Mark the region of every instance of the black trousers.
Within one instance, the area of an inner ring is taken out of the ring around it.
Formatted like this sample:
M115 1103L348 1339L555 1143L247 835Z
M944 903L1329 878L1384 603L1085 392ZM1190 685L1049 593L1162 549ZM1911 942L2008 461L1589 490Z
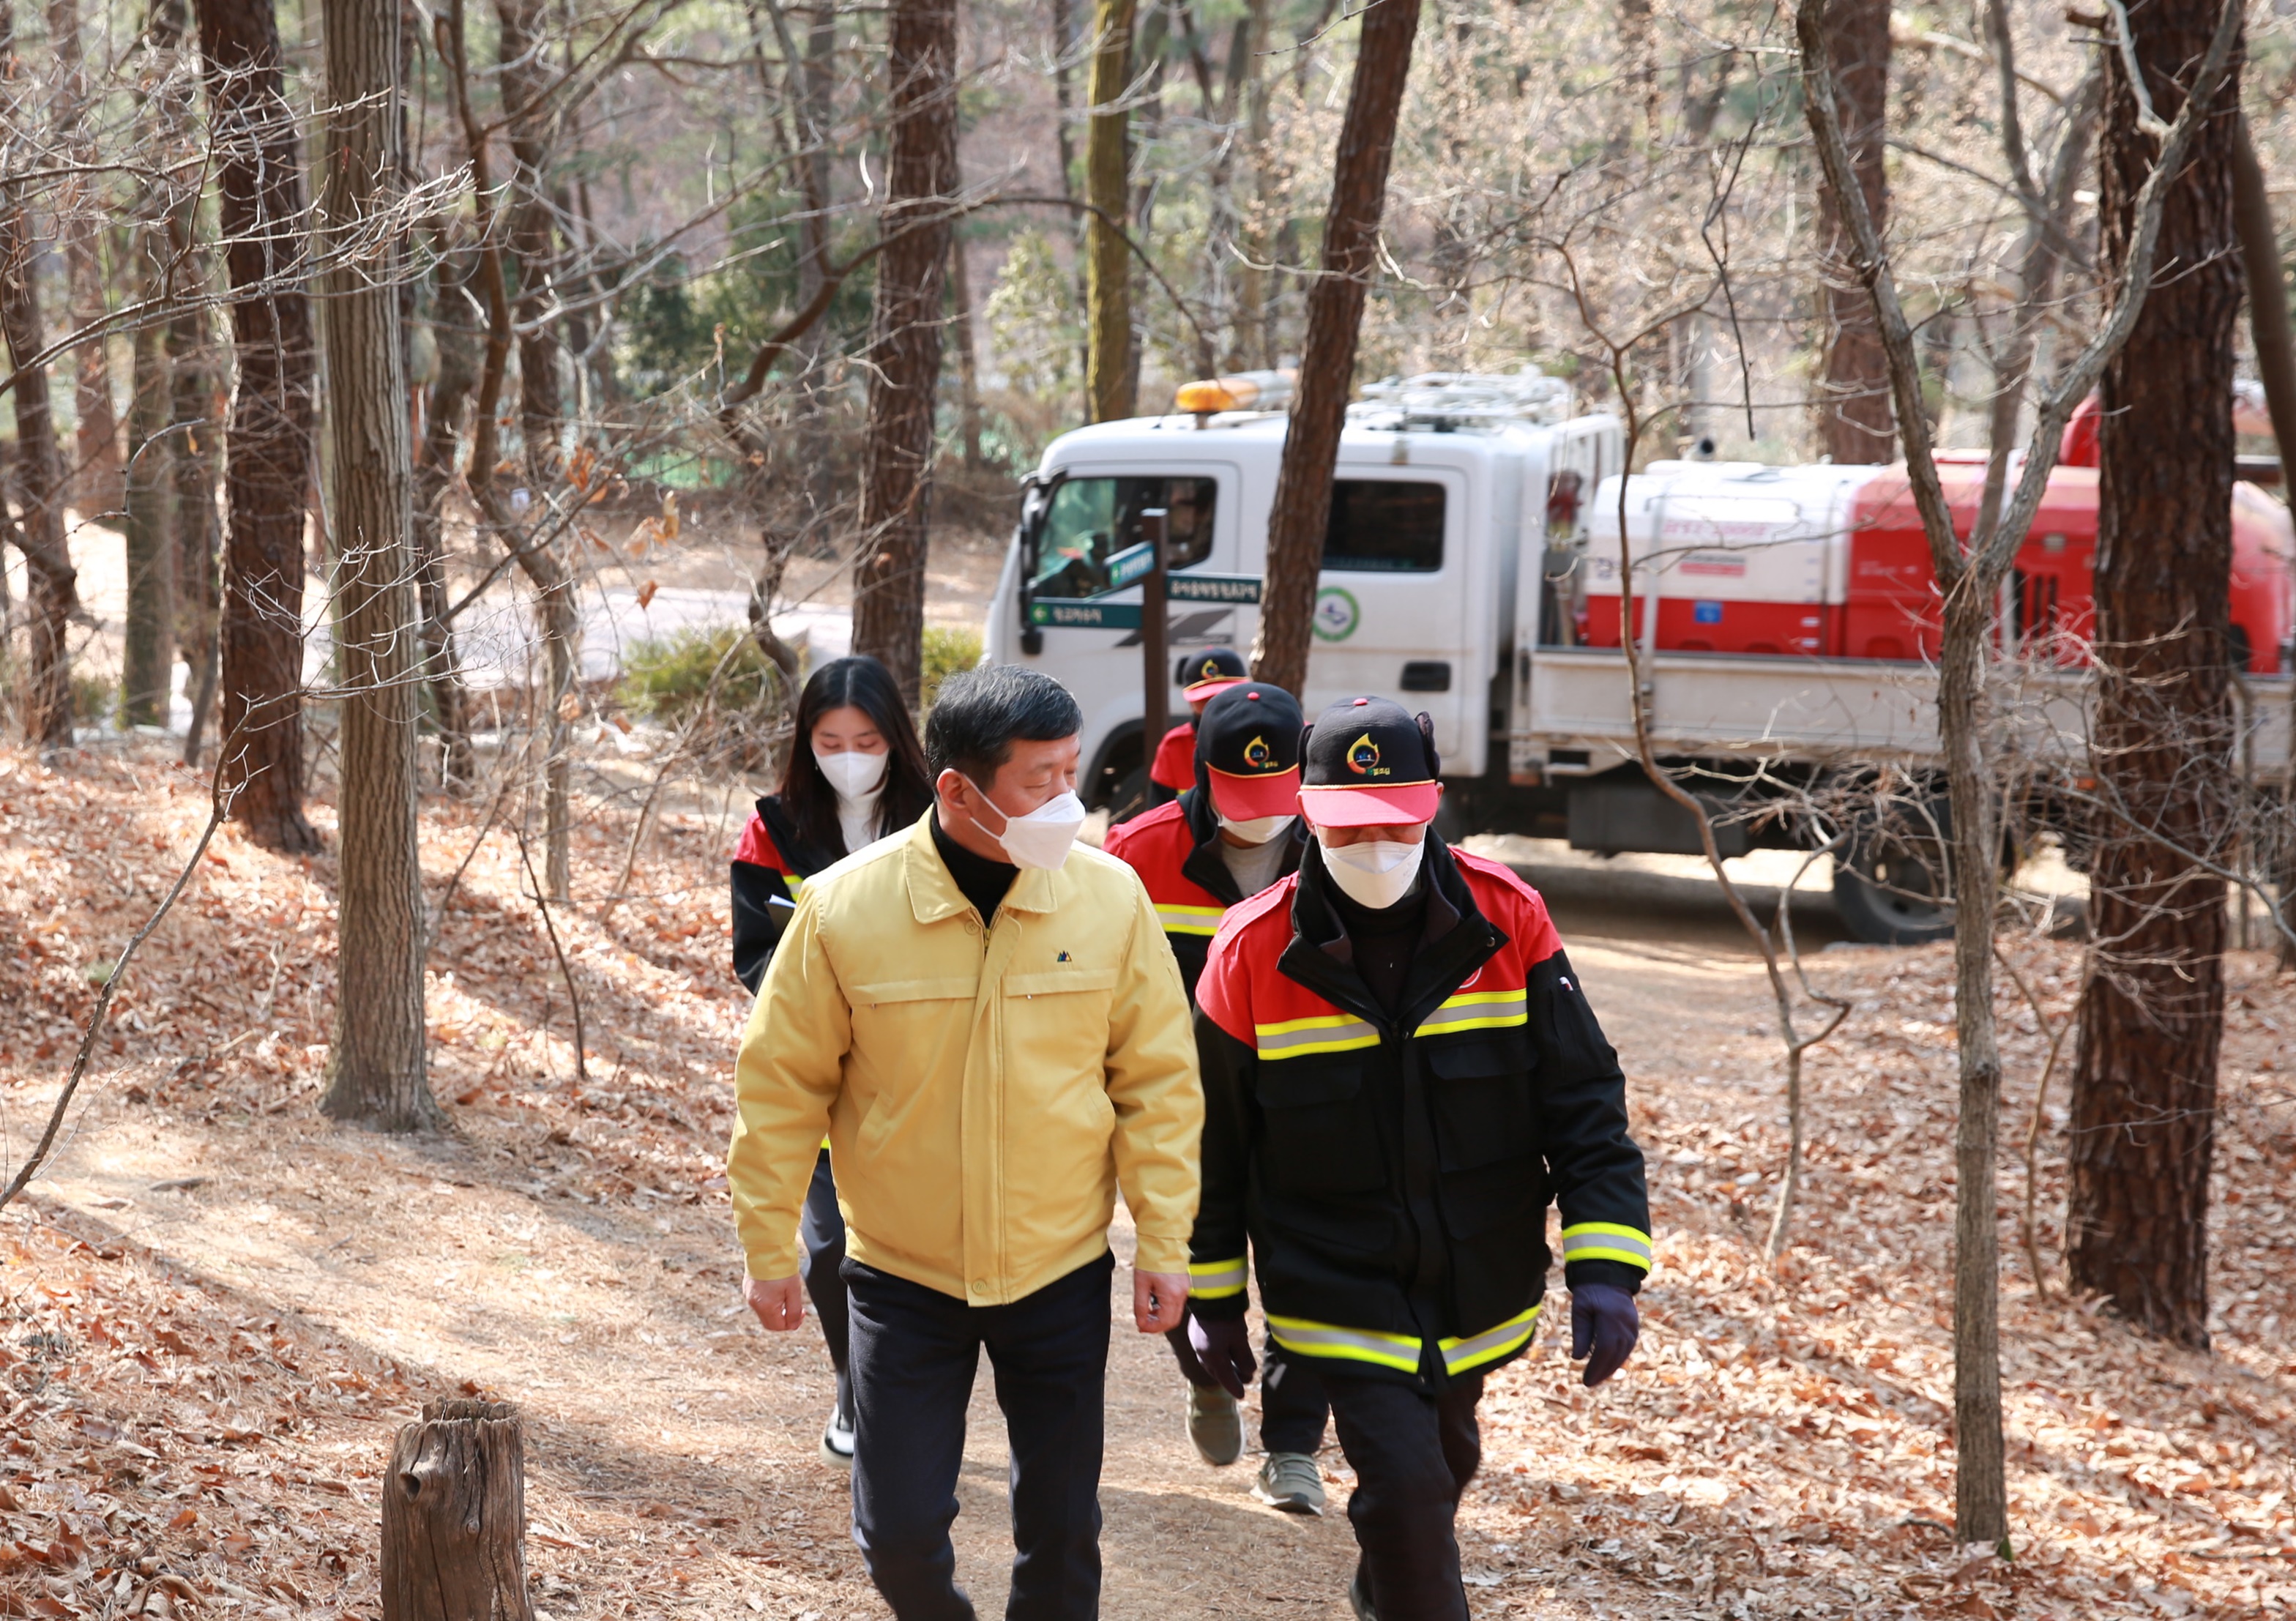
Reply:
M1091 1621L1097 1614L1101 1574L1098 1487L1103 1445L1105 1371L1110 1342L1111 1257L1104 1257L1005 1306L978 1307L847 1259L843 1271L851 1303L851 1379L857 1412L853 1482L854 1535L875 1584L899 1621L971 1621L976 1612L955 1583L949 1529L959 1510L955 1489L963 1459L966 1412L981 1351L988 1351L1011 1445L1009 1487L1015 1550L1007 1621Z
M1259 1382L1261 1394L1261 1439L1265 1452L1315 1454L1322 1445L1330 1406L1317 1371L1308 1360L1287 1358L1271 1335L1265 1339ZM1193 1363L1185 1324L1166 1333L1184 1375L1193 1383L1203 1383L1188 1371Z
M824 1147L818 1157L803 1209L800 1237L805 1249L799 1266L837 1376L839 1413L849 1421L852 1416L847 1372L849 1360L849 1320L847 1288L839 1272L845 1258L845 1227L838 1203L829 1150Z
M1382 1621L1469 1621L1454 1527L1458 1499L1480 1462L1476 1409L1484 1384L1480 1374L1452 1380L1439 1396L1430 1396L1398 1382L1341 1373L1327 1365L1323 1371L1340 1445L1358 1478L1348 1510L1361 1551L1360 1567L1374 1609Z

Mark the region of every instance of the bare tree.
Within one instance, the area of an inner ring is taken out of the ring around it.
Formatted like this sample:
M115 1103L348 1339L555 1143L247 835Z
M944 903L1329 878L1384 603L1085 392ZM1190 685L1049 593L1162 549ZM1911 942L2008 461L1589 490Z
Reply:
M46 16L50 46L55 63L51 102L56 149L79 172L64 181L54 211L67 275L70 325L84 329L102 320L106 304L101 239L103 214L88 195L95 152L85 127L89 110L89 94L78 0L49 0ZM75 452L69 486L82 513L119 512L125 494L118 422L104 345L91 342L79 347L76 353Z
M423 1013L424 924L417 837L415 746L416 654L409 536L411 461L397 282L400 224L390 218L401 175L401 31L397 10L360 0L324 0L325 86L324 216L329 244L345 250L327 273L324 311L331 390L329 430L333 449L336 625L341 711L339 984L322 1113L390 1131L411 1131L436 1124L440 1113L428 1085Z
M1308 297L1308 321L1297 389L1268 523L1266 581L1251 658L1254 677L1297 692L1305 692L1313 610L1330 510L1331 487L1353 373L1367 285L1375 263L1379 230L1401 101L1408 77L1420 10L1419 0L1385 0L1365 14L1353 81L1335 157L1320 272Z
M316 851L320 842L305 817L302 707L304 522L312 456L316 360L308 300L299 283L307 226L299 133L283 86L283 61L273 0L194 0L206 74L237 370L226 453L227 522L221 618L222 728L234 751L223 767L233 816L258 840L289 852Z
M2096 604L2097 691L2094 757L2098 795L2112 809L2097 831L2091 874L2092 965L2082 1002L2073 1075L2068 1260L2074 1285L2101 1293L2139 1327L2192 1347L2208 1345L2207 1219L2223 1011L2226 909L2222 868L2240 813L2229 672L2243 660L2228 645L2234 331L2243 296L2232 174L2239 120L2236 70L2200 88L2200 126L2182 154L2160 155L2188 91L2181 78L2210 44L2221 0L2169 0L2112 13L2122 47L2110 53L2100 190L2104 257L2119 268L2137 251L2139 194L2159 163L2177 165L2158 228L2162 269L2125 347L2103 373Z
M29 168L39 86L17 52L12 0L0 0L0 74L4 74L5 146L0 150L5 177L0 177L0 323L15 374L12 394L16 427L14 495L22 515L12 534L29 565L31 602L29 667L22 698L25 733L45 749L69 745L73 738L69 638L70 619L78 611L77 577L64 531L65 470L57 438L43 351L46 338L37 284L37 242L29 186L20 176Z
M1132 415L1136 391L1130 294L1133 268L1125 237L1129 185L1129 108L1135 0L1099 0L1094 14L1094 51L1088 94L1091 104L1086 151L1086 197L1095 211L1086 217L1087 395L1094 422L1118 420Z
M1807 119L1829 182L1843 202L1853 272L1868 292L1883 347L1914 496L1945 604L1937 703L1950 797L1949 862L1959 922L1956 936L1956 997L1959 1069L1955 1282L1956 1534L1962 1542L2006 1544L2008 1525L1998 1344L1998 1219L1995 1177L2001 1067L1993 1010L1993 923L1997 904L2001 823L1988 730L1986 667L2002 584L2044 496L2064 425L2105 365L2126 344L2152 291L2164 203L2232 56L2241 19L2237 0L2226 4L2191 75L2194 99L2162 135L2159 160L2143 174L2126 222L2126 248L2117 265L2111 315L2044 396L2014 495L1996 523L1980 522L1964 546L1936 471L1915 339L1882 238L1866 210L1839 117L1820 0L1804 0L1796 13ZM2005 125L2017 124L2014 64L2005 55L1999 63ZM2017 347L2030 344L2040 311L2028 307L2021 318ZM2006 375L2023 379L2030 353L2007 360ZM1990 460L2003 464L2012 446L1997 439ZM2005 142L2021 164L2021 139Z
M868 435L860 514L861 552L854 571L853 650L882 659L914 705L919 691L935 393L941 364L943 280L948 258L951 205L957 187L955 64L956 16L954 0L893 0L889 21L887 198L879 225L882 242L868 365Z
M1819 404L1820 438L1832 461L1841 463L1881 463L1890 460L1894 435L1886 363L1869 300L1848 270L1849 236L1831 181L1821 179L1817 195L1824 277L1825 341ZM1877 233L1888 232L1889 194L1884 156L1891 44L1890 0L1828 0L1824 18L1840 115L1866 211Z

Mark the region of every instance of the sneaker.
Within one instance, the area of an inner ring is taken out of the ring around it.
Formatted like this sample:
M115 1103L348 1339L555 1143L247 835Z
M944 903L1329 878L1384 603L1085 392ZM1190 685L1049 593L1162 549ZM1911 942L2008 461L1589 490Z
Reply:
M1293 1453L1271 1453L1259 1471L1251 1492L1256 1499L1281 1511L1319 1517L1324 1510L1326 1497L1319 1466L1311 1455Z
M1243 1438L1240 1406L1235 1399L1216 1386L1190 1385L1186 1425L1189 1438L1201 1457L1209 1463L1221 1467L1234 1462L1242 1455Z
M840 1369L835 1375L835 1404L821 1438L820 1452L823 1461L833 1467L849 1470L853 1466L855 1453L855 1407L849 1373Z
M1348 1591L1348 1599L1357 1621L1377 1621L1377 1614L1371 1602L1364 1568L1359 1563L1350 1581Z

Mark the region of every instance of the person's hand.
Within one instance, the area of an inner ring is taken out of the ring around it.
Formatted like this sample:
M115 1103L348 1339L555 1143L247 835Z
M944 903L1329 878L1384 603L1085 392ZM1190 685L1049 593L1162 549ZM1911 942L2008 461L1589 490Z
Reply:
M799 1328L805 1317L804 1291L800 1276L794 1275L776 1280L746 1279L744 1285L744 1299L763 1327L769 1330L784 1331Z
M1614 1285L1591 1283L1571 1289L1572 1360L1587 1359L1582 1383L1590 1388L1606 1380L1627 1361L1638 1342L1639 1318L1633 1295Z
M1134 1305L1136 1327L1141 1333L1164 1333L1180 1326L1184 1317L1191 1283L1186 1273L1160 1273L1135 1270Z
M1250 1349L1248 1325L1242 1317L1209 1319L1192 1314L1188 1325L1188 1339L1200 1365L1214 1382L1239 1401L1244 1396L1245 1387L1256 1374L1257 1363Z

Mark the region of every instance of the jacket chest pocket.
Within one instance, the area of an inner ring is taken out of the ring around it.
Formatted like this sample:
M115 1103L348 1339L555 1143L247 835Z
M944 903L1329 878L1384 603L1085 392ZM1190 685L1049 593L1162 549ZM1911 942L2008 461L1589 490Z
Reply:
M1420 1053L1429 1075L1439 1162L1445 1170L1467 1169L1535 1153L1538 1146L1530 1077L1537 1059L1527 1039L1518 1033L1506 1032L1425 1044Z
M1253 1090L1265 1123L1263 1158L1270 1183L1282 1191L1302 1193L1353 1192L1385 1187L1387 1172L1360 1063L1330 1064L1300 1060L1271 1062L1261 1061Z
M890 980L849 986L846 995L851 1015L854 1048L882 1052L901 1052L914 1055L911 1067L920 1077L930 1069L944 1044L954 1043L956 1052L963 1052L979 985L975 978L952 977Z
M1102 1085L1110 1037L1111 1008L1118 974L1112 966L1004 974L1001 981L1003 1037L1006 1056L1006 1083L1032 1092L1038 1084L1055 1090L1086 1071Z

